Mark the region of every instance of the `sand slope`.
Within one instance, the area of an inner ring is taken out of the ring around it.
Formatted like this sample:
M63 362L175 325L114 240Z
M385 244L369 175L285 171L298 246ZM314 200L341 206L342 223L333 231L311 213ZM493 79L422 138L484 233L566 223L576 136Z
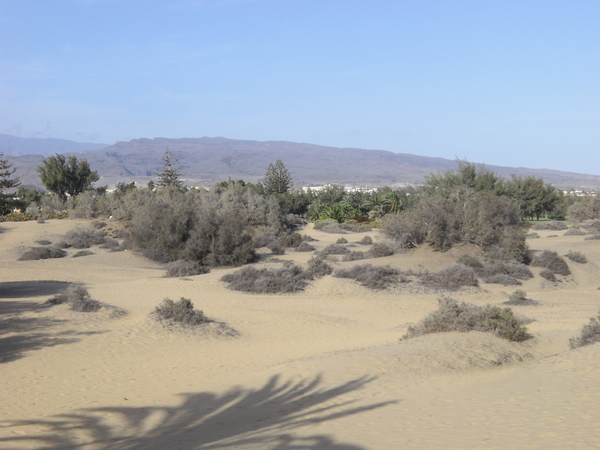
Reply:
M55 220L42 224L34 222L1 224L0 246L0 448L171 449L329 449L344 450L418 448L485 449L525 448L600 449L600 344L570 351L567 343L600 308L600 241L584 241L582 236L562 236L563 232L538 232L542 238L528 241L533 250L582 251L590 261L585 265L568 262L573 274L554 285L537 276L521 286L537 304L512 309L534 321L528 325L532 339L515 344L484 333L447 333L400 341L407 328L437 307L438 291L411 285L376 293L349 280L326 277L312 283L305 292L291 295L250 295L228 290L218 279L232 269L217 269L206 275L180 279L164 278L163 267L129 252L112 253L95 247L91 256L61 259L38 261L16 261L23 250L42 238L54 242L81 221ZM165 327L147 316L165 298L189 298L210 317L227 324L240 334L233 337L216 324L194 330ZM107 308L97 313L77 313L63 305L47 308L40 304L71 283L83 283L94 299L128 311L122 316ZM408 253L367 262L403 268L438 268L452 262L461 249L439 254L423 247ZM478 304L501 304L515 288L484 284L452 293L453 298ZM320 249L340 237L308 229ZM306 263L311 254L289 252L278 259ZM348 234L348 241L358 241L363 235ZM281 262L261 262L264 267L279 266ZM356 263L336 263L337 268ZM378 232L368 233L377 241Z

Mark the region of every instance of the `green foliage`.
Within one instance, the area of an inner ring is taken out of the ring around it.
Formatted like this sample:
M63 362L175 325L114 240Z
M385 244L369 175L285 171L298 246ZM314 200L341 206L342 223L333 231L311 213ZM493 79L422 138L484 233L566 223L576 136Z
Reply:
M554 186L549 183L545 183L543 179L530 176L524 178L515 175L511 175L511 181L505 183L502 193L515 200L519 206L523 217L531 219L535 218L539 220L541 216L552 211L561 200L561 198Z
M457 170L452 170L448 169L442 173L427 175L425 178L426 182L423 190L426 194L441 193L445 197L451 196L456 188L465 189L476 192L487 191L494 191L502 187L502 178L482 165L478 167L474 164L464 160L457 159Z
M92 171L89 165L85 159L79 159L74 156L66 156L57 154L54 156L50 156L42 160L40 165L36 168L42 182L47 190L58 195L64 201L67 195L75 196L91 188L93 183L99 180L99 176L96 171Z
M409 327L405 339L412 338L432 333L447 332L467 332L472 331L491 332L502 338L514 341L522 341L528 338L527 330L522 321L516 318L510 308L502 308L490 305L482 306L458 302L450 297L442 297L438 300L440 308L429 315L414 327Z
M580 198L568 208L568 214L569 219L578 221L600 219L600 196L596 195L597 196L592 196Z
M270 163L265 174L264 181L264 186L266 194L284 194L290 191L293 185L292 177L282 160L278 159L274 164Z
M178 158L167 148L162 158L162 165L159 171L155 174L157 177L156 187L160 188L171 187L181 190L184 186L182 180L183 174L181 170Z
M19 177L13 177L16 169L12 168L12 164L8 164L8 160L2 158L3 154L0 151L0 216L9 213L13 207L12 195L8 195L6 191L8 190L12 190L20 185Z

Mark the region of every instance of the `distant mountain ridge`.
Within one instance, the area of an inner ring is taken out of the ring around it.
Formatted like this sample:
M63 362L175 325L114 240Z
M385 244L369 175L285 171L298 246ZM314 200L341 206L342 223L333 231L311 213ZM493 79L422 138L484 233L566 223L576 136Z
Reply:
M41 155L45 157L57 153L72 153L85 152L105 148L111 144L93 143L81 143L68 140L51 138L39 139L41 138L22 138L4 134L0 134L0 152L7 156Z
M143 138L113 144L105 148L89 150L83 155L102 178L97 184L113 186L120 181L135 181L144 185L154 177L154 173L159 169L165 151L168 147L179 160L188 186L209 186L213 183L229 179L257 182L264 176L268 164L281 158L293 176L295 187L328 183L345 185L394 186L422 183L426 174L456 168L456 161L440 158L378 150L328 147L311 144L276 141L264 141L236 140L218 137L176 139L160 138L149 139ZM600 176L574 173L547 169L516 168L486 165L489 169L507 177L511 174L541 177L560 188L600 188ZM9 157L24 184L40 184L34 169L42 157L30 156ZM64 150L52 153L77 153Z

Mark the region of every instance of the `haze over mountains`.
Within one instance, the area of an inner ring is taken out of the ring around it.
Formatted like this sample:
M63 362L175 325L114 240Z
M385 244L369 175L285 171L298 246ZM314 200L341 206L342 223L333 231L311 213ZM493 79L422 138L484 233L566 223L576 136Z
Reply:
M174 139L161 138L147 139L136 139L126 142L118 142L112 145L79 143L56 139L26 139L0 134L0 149L14 165L23 184L40 185L35 168L43 157L53 153L74 154L87 159L90 164L102 177L97 185L113 185L120 181L147 183L160 166L165 151L168 147L179 160L188 186L209 186L213 183L229 179L257 182L263 177L269 163L282 159L292 174L296 187L329 183L346 185L391 186L422 183L425 175L457 166L454 160L378 150L328 147L310 144L275 141L264 142L210 137ZM536 169L505 167L486 165L489 169L506 176L513 173L517 175L542 177L559 188L600 188L600 175L580 174L549 169Z

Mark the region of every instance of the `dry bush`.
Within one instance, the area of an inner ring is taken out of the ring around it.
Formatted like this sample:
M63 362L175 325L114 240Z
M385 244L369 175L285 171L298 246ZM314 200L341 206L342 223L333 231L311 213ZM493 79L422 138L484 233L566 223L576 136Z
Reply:
M157 306L153 312L152 315L159 320L163 320L188 325L201 325L215 321L205 316L203 312L199 310L195 310L192 302L188 299L181 297L179 301L175 302L169 298L165 298L162 303Z
M371 227L367 225L357 225L345 223L341 223L343 224L339 224L339 226L342 230L354 233L362 232L371 231Z
M540 276L545 279L552 282L556 282L557 280L555 276L553 271L549 269L545 268L540 271Z
M296 249L297 252L310 252L315 250L315 247L314 247L307 242L305 241L304 241L300 243L300 244Z
M502 308L490 305L482 306L458 302L450 297L440 297L439 302L439 309L426 317L418 324L413 327L409 327L407 334L402 338L407 339L432 333L447 332L467 332L472 331L491 332L502 338L514 341L522 341L528 338L527 329L522 322L516 318L510 308Z
M459 288L463 286L478 286L477 276L473 268L460 264L453 264L435 272L429 272L427 271L420 274L420 279L421 283L440 287L453 288Z
M600 233L597 233L590 236L584 238L584 240L600 240Z
M318 241L318 240L308 235L302 235L302 242L314 242Z
M102 308L102 304L98 301L91 299L88 291L81 286L75 286L70 288L64 293L58 294L44 303L51 305L56 305L66 303L70 303L70 309L79 312L95 312Z
M586 235L587 233L586 231L582 230L579 228L569 228L564 234L564 236L575 236Z
M485 263L477 272L487 283L492 283L505 284L501 278L497 278L497 281L488 281L491 279L499 275L505 275L513 279L526 280L533 278L533 275L530 269L525 265L516 261L512 261L507 263L499 262L490 262ZM519 283L515 283L509 282L509 284L521 284ZM507 278L506 281L510 281Z
M456 261L457 263L462 264L468 267L470 267L477 271L483 268L483 265L478 258L468 255L465 254L458 257Z
M337 222L333 221L321 221L319 222L315 222L313 226L313 229L317 230L321 230L325 227L329 225L338 225Z
M348 242L348 240L342 237L338 239L337 238L336 244L347 244Z
M82 250L78 252L77 252L71 256L73 257L80 257L84 256L93 255L94 253L88 250Z
M301 235L297 232L294 232L290 234L283 234L279 239L279 243L284 247L297 248L303 240Z
M553 251L545 250L540 254L535 256L530 264L535 267L539 267L547 269L551 271L555 274L559 274L565 276L571 273L566 262L557 253Z
M350 250L346 247L342 245L335 244L331 244L319 252L317 253L321 256L336 255L342 255L349 254Z
M268 245L278 241L276 235L271 232L263 232L255 235L252 239L252 244L254 248L268 247Z
M336 234L346 234L347 232L341 226L341 225L336 222L333 223L329 224L328 224L320 229L322 231L327 233Z
M40 245L51 245L52 243L53 242L43 239L39 240L36 240L35 242Z
M106 227L107 223L102 221L96 221L92 222L91 226L96 229L101 229Z
M346 278L355 280L363 286L373 289L386 289L389 285L401 282L407 282L408 278L403 275L399 270L388 267L380 266L374 266L370 264L363 264L354 266L348 269L341 269L336 271L333 276L339 278Z
M312 257L308 262L308 268L306 272L307 277L314 279L315 278L321 278L324 276L329 275L333 272L333 268L323 260L319 258Z
M568 228L566 224L562 222L551 220L553 221L545 222L537 223L537 224L531 227L531 229L536 230L554 230L556 231L561 230L565 230Z
M521 303L527 300L526 295L527 295L525 291L518 289L516 290L510 294L509 299L510 302L519 303Z
M376 258L390 256L394 253L392 249L386 245L379 243L375 243L367 252L353 251L349 253L344 256L343 261L354 261L358 260Z
M129 237L129 233L127 231L119 229L116 229L112 231L112 234L115 239L125 239Z
M504 264L505 269L507 274L511 276L520 280L527 280L533 278L533 274L529 268L524 264L517 261L511 261Z
M294 265L287 265L277 269L257 269L252 266L245 266L235 272L224 275L220 280L228 284L229 289L252 293L270 294L275 293L290 293L304 290L308 283L309 276L299 267Z
M353 261L362 260L367 258L366 252L356 251L352 251L346 255L341 259L346 262Z
M60 258L65 257L67 253L59 248L54 246L52 247L35 247L31 248L22 255L19 259L19 261L36 260L49 259Z
M194 276L202 274L210 273L210 268L205 266L201 266L198 262L193 262L182 260L178 260L167 264L166 268L167 270L165 277L183 277Z
M504 274L495 274L495 275L482 279L486 283L495 284L499 284L507 286L514 285L521 285L522 283L518 280L510 275Z
M373 243L373 241L371 237L369 236L364 236L358 243L362 245L372 245Z
M569 251L565 256L570 260L577 263L583 264L587 263L587 259L585 255L584 255L580 252Z
M273 248L271 248L271 251L273 255L281 255L285 254L285 250L283 247L279 246L273 246Z
M592 317L589 323L583 326L579 338L571 338L569 342L571 349L574 349L582 346L589 345L600 342L600 312L596 318Z
M537 233L533 232L526 235L526 239L535 239L540 238L540 235Z
M92 227L78 227L67 232L66 237L67 242L74 248L81 249L89 248L94 245L99 245L105 243L106 232L98 230Z
M120 243L116 240L110 237L105 237L104 243L99 246L99 248L109 249L111 252L115 252L122 251L126 249L126 247L124 243Z

